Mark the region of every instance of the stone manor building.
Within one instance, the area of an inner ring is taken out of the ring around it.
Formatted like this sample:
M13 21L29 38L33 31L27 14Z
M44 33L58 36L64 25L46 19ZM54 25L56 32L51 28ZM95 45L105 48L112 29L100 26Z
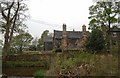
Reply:
M82 27L82 31L74 31L76 30L71 31L67 31L66 26L66 24L63 24L63 30L62 31L56 30L54 30L53 37L46 37L44 40L44 50L48 51L49 50L57 49L66 50L79 50L84 46L84 42L85 42L89 34L89 31L86 31L86 27L84 24Z

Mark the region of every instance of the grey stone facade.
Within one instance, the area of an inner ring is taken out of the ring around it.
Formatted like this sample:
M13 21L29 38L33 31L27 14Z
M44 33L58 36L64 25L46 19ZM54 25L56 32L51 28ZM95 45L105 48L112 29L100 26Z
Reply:
M83 46L84 43L87 38L87 36L90 34L88 33L90 32L86 31L86 27L84 24L82 27L82 31L68 31L66 30L66 26L67 25L63 24L63 31L55 30L54 29L54 34L52 38L54 40L51 40L51 41L53 44L54 45L49 45L45 45L45 46L45 50L49 49L47 48L46 47L50 46L54 46L50 48L52 49L50 50L55 49L70 50L80 50ZM48 41L45 42L45 44L47 43L48 44L49 39Z

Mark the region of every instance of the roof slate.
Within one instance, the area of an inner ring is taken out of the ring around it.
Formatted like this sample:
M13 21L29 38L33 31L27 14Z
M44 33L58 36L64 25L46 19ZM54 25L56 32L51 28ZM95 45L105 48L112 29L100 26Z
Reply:
M67 31L67 38L81 38L82 36L82 31ZM54 30L54 37L57 38L62 38L62 31ZM87 33L89 33L88 30Z
M78 31L67 31L68 35L68 38L81 38L82 36L82 32Z
M67 38L72 38L70 39L78 38L80 38L78 39L82 38L82 31L67 31ZM62 31L56 30L54 30L54 38L62 39ZM49 36L45 38L44 37L44 42L53 42L53 37L49 37ZM87 35L89 35L89 31L87 31Z

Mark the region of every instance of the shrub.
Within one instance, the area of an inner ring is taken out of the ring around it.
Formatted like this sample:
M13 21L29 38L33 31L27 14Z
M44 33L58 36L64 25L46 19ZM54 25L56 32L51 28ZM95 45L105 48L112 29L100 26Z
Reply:
M88 51L95 52L101 52L104 48L105 50L105 40L103 34L103 32L99 29L93 29L86 43L86 48Z
M45 74L45 70L40 70L36 72L35 71L34 76L36 78L44 78Z

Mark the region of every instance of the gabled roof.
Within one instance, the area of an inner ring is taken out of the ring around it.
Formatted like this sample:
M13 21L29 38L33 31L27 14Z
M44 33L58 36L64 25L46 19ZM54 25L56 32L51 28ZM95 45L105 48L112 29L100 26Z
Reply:
M72 38L72 39L76 38L80 38L78 39L82 38L82 31L67 31L67 38ZM54 30L54 38L56 38L61 39L62 37L62 31L56 30ZM44 42L53 42L53 37L51 36L46 37L44 38ZM89 35L89 31L87 31L87 35Z
M67 31L68 35L68 38L81 38L82 36L82 32L80 31Z
M82 31L67 31L67 38L82 38ZM54 38L62 38L62 31L54 30ZM89 32L87 30L87 36Z
M54 30L54 38L62 38L62 31Z

